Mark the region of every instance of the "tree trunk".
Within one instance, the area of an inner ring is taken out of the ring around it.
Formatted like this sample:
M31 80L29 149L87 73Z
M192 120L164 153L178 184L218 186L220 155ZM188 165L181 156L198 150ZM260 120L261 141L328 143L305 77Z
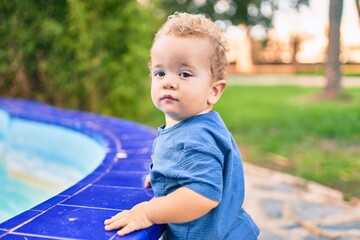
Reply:
M340 30L341 20L343 5L343 0L329 0L329 34L328 36L329 40L327 52L327 60L325 68L326 80L326 85L324 91L325 97L334 98L338 97L338 95L342 92L341 79L341 65L339 60L340 50Z

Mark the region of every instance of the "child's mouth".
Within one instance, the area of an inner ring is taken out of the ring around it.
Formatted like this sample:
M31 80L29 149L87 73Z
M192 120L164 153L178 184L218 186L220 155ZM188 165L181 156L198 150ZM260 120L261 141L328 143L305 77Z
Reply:
M178 101L178 99L177 99L171 95L165 95L160 99L163 100Z

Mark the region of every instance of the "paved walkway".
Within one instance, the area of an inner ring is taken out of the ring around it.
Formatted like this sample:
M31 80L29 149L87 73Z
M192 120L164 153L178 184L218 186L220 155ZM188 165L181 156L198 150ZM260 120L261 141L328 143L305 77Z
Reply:
M342 201L343 195L337 191L313 182L308 182L302 179L278 172L273 171L246 163L244 163L246 182L246 193L245 208L252 216L261 229L259 240L325 240L329 239L344 240L360 240L360 204L357 205Z
M307 87L310 86L324 86L326 81L325 76L317 76L295 75L239 75L233 74L229 76L229 84L253 85L295 85ZM360 87L360 77L342 77L342 83L345 88L350 87Z

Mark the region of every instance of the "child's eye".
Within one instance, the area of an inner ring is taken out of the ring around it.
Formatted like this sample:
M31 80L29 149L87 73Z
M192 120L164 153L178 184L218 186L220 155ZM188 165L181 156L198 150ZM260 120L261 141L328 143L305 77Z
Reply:
M187 72L183 72L179 74L180 77L187 78L192 76L193 75Z
M165 76L165 72L162 71L158 71L154 73L154 74L155 77L159 77L160 78Z

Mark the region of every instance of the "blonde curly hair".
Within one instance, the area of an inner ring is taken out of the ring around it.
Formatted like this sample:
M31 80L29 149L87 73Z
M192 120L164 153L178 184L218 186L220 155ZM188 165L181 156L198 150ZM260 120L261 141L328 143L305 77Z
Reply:
M212 76L214 80L226 80L227 76L227 70L228 64L227 57L228 45L226 40L222 33L215 23L208 18L202 14L197 14L181 13L177 12L169 16L167 20L164 24L158 31L155 35L154 42L162 36L170 35L174 35L178 37L196 37L209 39L214 45L214 53L211 60L211 70Z

